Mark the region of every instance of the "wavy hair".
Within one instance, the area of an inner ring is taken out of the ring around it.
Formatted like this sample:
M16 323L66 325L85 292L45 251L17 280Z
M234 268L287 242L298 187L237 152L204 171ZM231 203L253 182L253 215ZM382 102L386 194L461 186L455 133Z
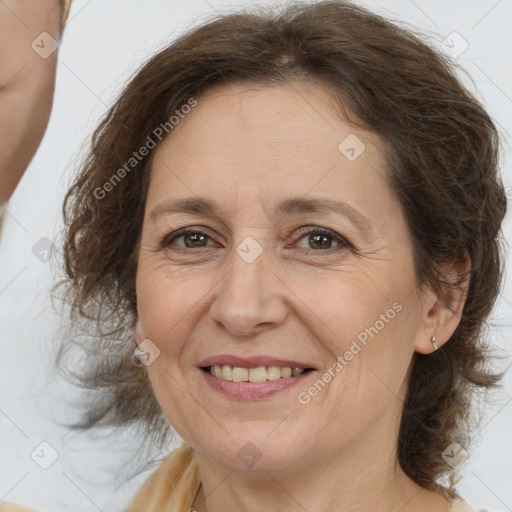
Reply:
M499 233L507 203L498 168L499 140L496 126L480 103L458 79L456 66L415 32L347 1L328 0L312 3L295 3L281 9L261 7L219 15L193 28L150 58L126 85L93 134L90 147L64 200L63 211L65 221L63 251L65 277L54 289L64 288L63 300L68 307L69 325L57 359L60 368L83 386L100 391L88 405L86 418L74 426L80 430L102 425L120 426L135 423L144 426L143 435L165 444L170 428L152 391L146 370L134 364L133 353L137 301L135 283L140 238L152 158L151 152L105 194L98 193L156 130L187 102L212 87L237 81L263 85L286 83L296 80L312 80L329 88L339 103L340 116L378 135L384 143L387 164L386 178L401 206L413 243L414 266L419 281L444 297L448 288L457 288L466 276L453 283L446 282L441 270L444 264L460 261L466 253L471 258L470 283L460 322L448 343L430 355L414 354L398 437L398 461L405 473L424 488L452 493L456 473L444 460L441 453L454 441L467 448L474 423L472 401L479 393L497 386L503 374L490 372L491 349L485 326L501 287L503 258ZM78 348L85 352L85 364L79 373L64 364L65 355ZM437 481L449 476L449 490Z

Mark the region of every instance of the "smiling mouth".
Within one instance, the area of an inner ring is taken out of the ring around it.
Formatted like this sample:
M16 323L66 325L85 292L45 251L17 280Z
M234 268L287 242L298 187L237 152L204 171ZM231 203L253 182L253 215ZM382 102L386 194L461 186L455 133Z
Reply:
M252 368L235 367L228 365L214 365L212 366L201 367L201 370L213 376L222 380L236 382L252 382L256 383L294 377L304 374L313 370L313 368L297 368L273 366L267 367L263 366Z

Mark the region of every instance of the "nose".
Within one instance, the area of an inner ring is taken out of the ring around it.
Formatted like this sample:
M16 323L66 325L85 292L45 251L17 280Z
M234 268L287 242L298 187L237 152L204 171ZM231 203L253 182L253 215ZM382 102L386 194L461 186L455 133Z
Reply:
M210 318L216 323L233 335L242 336L253 336L259 333L279 326L284 323L288 310L283 291L287 290L277 273L267 265L268 259L264 257L264 251L255 261L249 262L245 261L234 249L226 272L217 286L218 293L210 307Z

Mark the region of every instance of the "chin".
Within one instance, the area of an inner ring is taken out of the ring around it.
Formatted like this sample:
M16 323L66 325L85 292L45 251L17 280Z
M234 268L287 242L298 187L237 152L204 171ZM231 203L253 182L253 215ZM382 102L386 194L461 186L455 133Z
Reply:
M290 437L289 432L283 432L282 436L269 437L270 430L266 429L264 434L258 436L253 430L251 434L227 436L222 440L210 439L210 444L206 451L218 463L232 471L273 471L289 469L299 465L299 461L305 461L306 453L302 456L301 451L305 450L304 440L299 438L295 441Z

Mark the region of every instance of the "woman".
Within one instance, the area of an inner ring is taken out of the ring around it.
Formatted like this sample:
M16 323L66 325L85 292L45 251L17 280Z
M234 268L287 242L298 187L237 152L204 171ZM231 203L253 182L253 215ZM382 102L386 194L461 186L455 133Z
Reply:
M470 401L498 383L500 376L488 371L483 327L500 289L502 265L498 235L507 204L497 167L498 134L488 114L458 81L446 60L412 34L359 7L341 0L291 6L278 13L224 15L186 34L153 57L128 84L95 133L89 156L65 200L65 289L74 329L59 355L61 365L81 343L89 356L83 384L106 390L80 428L142 421L144 437L165 447L172 426L185 442L182 447L168 455L134 498L127 511L330 510L433 512L473 510L453 487L470 437Z

